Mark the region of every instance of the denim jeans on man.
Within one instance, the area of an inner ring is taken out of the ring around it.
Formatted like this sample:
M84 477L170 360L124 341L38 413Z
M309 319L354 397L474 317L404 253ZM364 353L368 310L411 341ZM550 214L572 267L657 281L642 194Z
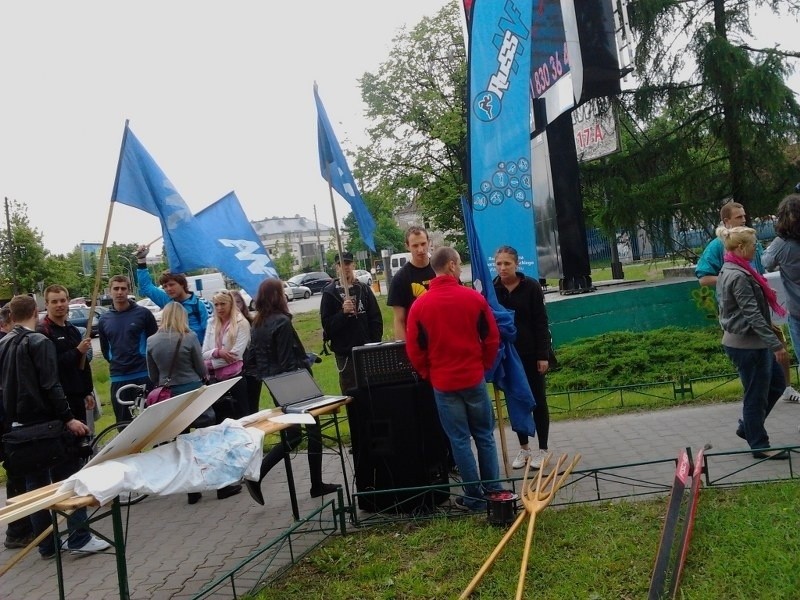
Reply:
M68 459L52 468L27 473L25 477L27 490L31 491L64 480L78 471L82 465L81 459L73 458ZM72 532L69 536L67 546L71 549L79 549L88 543L91 537L90 532L84 527L87 519L87 508L79 508L67 517L67 525ZM34 512L30 517L35 534L38 535L52 524L51 512L45 510ZM52 533L46 537L38 544L39 553L43 556L51 556L55 550L55 545Z
M752 449L770 447L769 438L763 423L786 387L785 379L781 365L776 360L774 354L770 349L745 349L723 346L725 352L737 368L744 391L742 418L746 440Z
M485 508L484 491L502 490L502 486L496 481L499 477L499 464L494 437L494 419L492 405L487 391L485 382L481 381L477 386L459 391L447 392L434 389L434 394L442 427L449 438L455 461L462 479L466 496L464 505L472 509ZM478 465L472 452L471 439L474 439L478 455Z

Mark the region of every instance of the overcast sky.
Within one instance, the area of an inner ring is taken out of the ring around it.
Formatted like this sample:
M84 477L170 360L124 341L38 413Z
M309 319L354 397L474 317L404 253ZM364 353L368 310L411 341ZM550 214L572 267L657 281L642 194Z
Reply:
M260 1L209 2L180 0L124 2L51 0L38 2L4 2L0 8L0 84L0 196L26 203L31 223L42 232L45 247L56 254L70 251L79 242L101 242L104 234L125 120L195 213L234 189L250 219L299 214L312 219L315 204L320 223L333 225L329 189L319 173L313 83L316 79L321 97L338 138L345 149L349 140L365 143L363 113L357 79L387 59L392 40L403 26L410 28L445 5L446 0L404 0L400 2L353 0L271 3ZM108 243L149 242L161 235L158 218L124 205L114 204ZM350 208L336 196L339 224Z
M387 59L392 39L404 25L411 29L423 16L434 16L447 0L353 0L271 3L247 0L219 3L183 0L126 2L45 0L37 2L4 2L0 8L0 67L2 90L0 105L0 196L26 203L31 224L43 233L45 247L53 253L69 252L79 242L101 242L104 234L125 120L195 213L234 189L250 219L299 214L312 219L315 205L320 223L333 225L328 187L319 174L313 84L315 80L336 134L345 149L365 142L363 112L357 79ZM114 204L108 243L150 242L161 235L157 218L132 208ZM792 38L797 21L771 18L761 29L763 46L782 39L785 49L798 49ZM339 224L350 208L336 196ZM800 90L796 74L791 87Z

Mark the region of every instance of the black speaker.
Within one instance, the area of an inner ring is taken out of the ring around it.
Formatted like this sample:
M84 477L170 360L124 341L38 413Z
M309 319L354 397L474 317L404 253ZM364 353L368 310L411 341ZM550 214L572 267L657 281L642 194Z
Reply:
M428 383L420 381L415 383L358 388L351 403L347 407L350 424L355 470L356 488L359 493L445 484L449 483L449 444L440 424L432 389ZM368 512L391 511L404 513L425 512L442 503L448 496L447 490L439 491L434 490L425 493L401 491L357 497L359 508Z

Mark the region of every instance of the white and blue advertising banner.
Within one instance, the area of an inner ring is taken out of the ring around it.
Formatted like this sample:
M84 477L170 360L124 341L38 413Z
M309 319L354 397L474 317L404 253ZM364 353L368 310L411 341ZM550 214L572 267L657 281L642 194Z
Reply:
M520 268L527 276L538 278L538 265L532 201L530 136L529 125L530 105L532 0L474 0L470 20L469 83L470 116L469 121L470 199L474 212L474 222L485 256L472 258L473 262L480 260L486 263L492 275L496 275L493 258L495 250L503 245L511 245L519 252Z

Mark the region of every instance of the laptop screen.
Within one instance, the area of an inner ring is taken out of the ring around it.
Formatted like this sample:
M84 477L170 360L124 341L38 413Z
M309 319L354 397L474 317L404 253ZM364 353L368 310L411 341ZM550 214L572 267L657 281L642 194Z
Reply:
M323 394L319 387L308 371L304 369L298 370L275 376L264 378L263 380L277 404L283 406L322 396Z

